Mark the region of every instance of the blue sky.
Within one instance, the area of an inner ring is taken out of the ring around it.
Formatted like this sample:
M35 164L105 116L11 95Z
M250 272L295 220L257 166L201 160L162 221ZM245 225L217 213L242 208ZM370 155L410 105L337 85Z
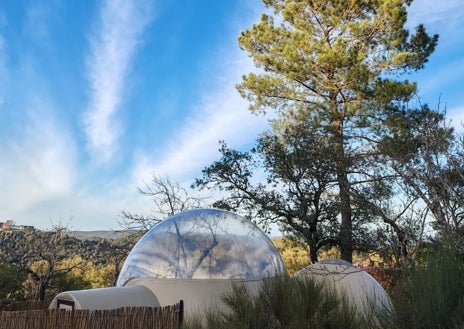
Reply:
M55 0L5 0L0 2L0 221L10 219L19 224L33 225L40 228L49 228L51 223L68 222L71 229L87 230L102 229L118 229L118 213L123 209L147 214L151 208L150 201L136 192L136 187L150 180L153 173L171 178L188 186L201 170L217 158L218 139L224 139L233 147L245 147L254 141L258 133L267 128L266 118L251 115L234 87L242 75L254 69L253 65L237 44L238 33L256 21L263 9L259 0L186 0L178 1L144 0L87 0L77 1ZM415 0L410 10L408 25L425 24L429 32L441 34L438 47L424 70L407 78L418 81L421 100L435 106L440 101L457 127L464 118L464 39L461 32L464 10L462 0L433 1L429 0Z

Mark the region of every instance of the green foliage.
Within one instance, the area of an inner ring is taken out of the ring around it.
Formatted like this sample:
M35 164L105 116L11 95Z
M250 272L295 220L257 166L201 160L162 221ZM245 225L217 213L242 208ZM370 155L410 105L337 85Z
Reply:
M91 283L85 280L85 278L79 275L69 275L61 276L52 281L51 285L54 289L52 291L52 297L58 293L65 291L80 290L93 288L92 287Z
M18 271L28 276L28 281L23 286L23 290L30 290L25 292L26 297L44 301L47 295L47 290L52 280L68 273L76 264L68 268L59 267L59 263L67 258L76 255L81 246L80 241L67 235L64 228L58 227L51 231L40 231L33 228L27 228L22 230L0 231L0 261L15 266Z
M103 288L113 286L115 280L116 274L116 264L112 263L105 265L98 265L90 263L86 268L85 272L83 273L83 277L85 281L89 282L92 288Z
M11 303L22 299L21 284L23 280L23 276L13 267L4 264L0 264L0 304Z
M273 108L279 115L273 127L292 122L306 122L311 132L326 137L331 147L330 153L334 160L330 168L332 174L336 174L339 200L340 228L338 236L342 258L351 262L354 241L353 228L360 225L355 222L367 216L357 214L356 199L362 197L353 190L354 186L361 188L374 180L369 176L376 171L374 162L367 162L374 157L373 144L376 130L390 116L391 108L410 100L416 90L416 84L406 80L399 81L399 74L422 69L437 44L438 35L429 36L421 24L411 33L406 29L407 9L412 0L381 0L371 1L317 0L309 1L263 0L264 4L273 10L273 15L263 14L259 22L240 34L239 46L248 53L261 72L244 75L242 81L237 87L242 96L250 101L250 111L263 113ZM280 24L275 24L276 17Z
M423 25L419 25L411 36L404 27L407 17L407 8L411 1L399 0L367 1L334 1L318 0L309 2L305 1L293 1L276 0L263 2L274 10L274 14L283 23L276 25L272 16L263 14L260 21L251 28L242 32L239 41L240 46L249 53L258 67L262 67L266 73L258 75L252 73L244 77L243 82L237 87L242 95L250 100L252 110L265 110L269 107L284 110L316 111L331 124L338 115L343 121L343 116L359 115L369 109L361 103L366 102L380 102L386 104L393 100L408 99L415 90L415 85L407 81L399 82L386 76L385 73L397 72L421 69L434 49L439 36L428 36ZM333 113L331 103L335 99L345 111Z
M444 242L431 245L424 249L420 262L415 267L403 272L402 277L396 277L390 296L395 310L382 313L368 313L366 318L351 307L342 296L338 296L326 288L322 282L300 281L285 276L266 280L261 291L256 295L239 284L231 292L223 297L227 310L212 310L204 317L188 318L184 329L241 328L334 328L433 329L456 329L464 327L464 261L462 253L454 247L453 243Z
M256 147L249 152L242 152L231 149L222 141L220 151L222 158L203 170L203 178L196 180L195 185L202 188L214 187L230 193L214 206L236 211L255 221L264 229L268 229L271 223L277 223L284 233L304 240L309 246L311 262L317 262L317 250L328 244L336 244L339 224L337 219L338 199L332 194L337 178L332 168L333 159L330 144L326 138L312 133L308 126L302 123L294 123L280 128L283 134L268 132L258 138ZM256 172L262 170L265 177L257 182Z
M388 130L383 135L378 144L381 153L404 163L410 163L418 166L419 162L418 156L432 150L438 153L447 151L451 145L451 141L454 139L453 128L446 126L446 120L445 113L431 109L427 105L423 105L420 109L412 110L398 109L392 112L385 122L382 128Z
M390 116L383 127L387 131L380 140L378 148L383 155L382 160L387 163L393 169L393 173L411 189L411 195L421 199L434 219L434 228L443 236L456 235L453 239L462 236L464 219L464 164L462 137L456 134L446 118L446 111L434 110L425 105L414 111L399 110Z
M274 238L273 242L277 249L278 249L286 268L288 274L293 275L300 270L306 266L310 264L310 259L307 245L305 245L299 241L294 240L296 239L284 238Z
M464 324L464 263L462 255L458 254L456 249L447 244L435 245L424 257L423 263L405 273L401 283L397 285L392 294L396 312L392 326L394 328L426 329L439 328L445 329L462 328Z
M0 264L5 264L5 268L0 268L0 280L2 276L10 277L8 273L15 273L15 280L0 281L0 300L8 297L7 303L12 299L44 300L52 297L62 291L106 287L113 285L119 272L118 271L131 248L135 243L135 238L130 236L114 240L102 239L98 241L88 240L82 240L69 236L65 230L59 229L48 232L28 228L23 230L8 230L0 231Z
M203 319L196 318L187 320L186 329L198 328L219 329L223 328L258 329L265 329L269 328L280 329L329 328L368 328L368 322L356 310L349 306L345 299L326 287L322 283L310 280L298 280L285 276L265 280L260 292L256 295L247 290L243 285L236 285L231 292L222 297L227 309L212 311Z

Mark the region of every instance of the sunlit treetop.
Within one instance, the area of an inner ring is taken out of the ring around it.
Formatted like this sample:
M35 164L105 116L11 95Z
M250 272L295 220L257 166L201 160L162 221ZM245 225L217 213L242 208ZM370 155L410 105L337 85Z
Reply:
M282 110L291 108L304 112L316 109L320 112L333 112L335 106L340 120L360 113L366 110L362 102L387 103L394 100L408 100L417 88L414 83L396 80L398 74L421 69L434 49L439 36L428 36L423 26L419 25L411 35L404 27L407 19L407 8L412 1L398 0L329 0L299 1L263 0L264 4L273 10L274 15L263 14L260 21L241 33L239 40L240 47L248 52L256 65L264 70L261 74L251 73L243 77L243 82L237 86L240 93L250 101L250 110L255 111L264 111L270 107Z

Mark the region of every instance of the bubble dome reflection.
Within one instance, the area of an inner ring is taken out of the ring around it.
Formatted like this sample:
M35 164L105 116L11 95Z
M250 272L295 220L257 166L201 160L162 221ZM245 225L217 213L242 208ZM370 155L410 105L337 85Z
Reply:
M184 212L173 216L160 223L147 232L134 247L126 259L117 281L117 286L123 286L130 280L136 278L170 278L193 279L238 279L257 280L284 272L284 266L280 255L268 237L255 225L246 219L233 213L215 209L197 209Z

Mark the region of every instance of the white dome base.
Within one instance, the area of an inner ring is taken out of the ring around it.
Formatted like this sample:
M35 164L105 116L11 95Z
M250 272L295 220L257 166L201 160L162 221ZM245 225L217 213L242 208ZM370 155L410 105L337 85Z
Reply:
M243 284L249 290L252 295L258 293L263 281L261 280L241 280L219 279L212 280L204 279L169 279L147 278L137 278L129 281L126 286L137 286L142 285L151 290L159 302L160 306L166 306L178 303L180 299L184 301L184 311L186 315L203 314L207 311L215 308L224 309L224 305L221 301L221 297L230 292L235 284Z

